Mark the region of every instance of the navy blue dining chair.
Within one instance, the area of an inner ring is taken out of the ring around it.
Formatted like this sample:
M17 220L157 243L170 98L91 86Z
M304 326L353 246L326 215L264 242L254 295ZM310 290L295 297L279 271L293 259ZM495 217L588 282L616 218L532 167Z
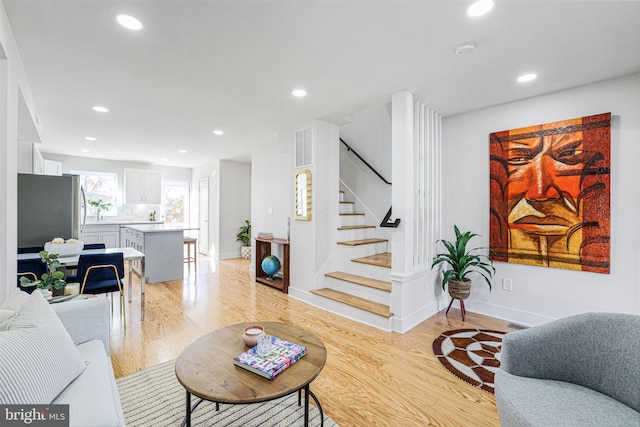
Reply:
M35 259L17 260L17 286L22 290L30 294L36 289L36 286L31 286L25 287L20 284L20 277L26 277L33 281L41 278L42 274L46 272L46 264L39 258Z
M38 253L44 250L44 246L33 246L31 247L20 247L16 250L18 254L31 253Z
M119 292L121 311L126 325L126 313L124 287L123 281L124 275L124 259L122 253L112 253L108 254L92 254L80 255L77 268L77 274L75 281L80 282L80 294L97 294ZM111 300L113 310L113 297Z
M106 249L106 244L104 243L97 243L93 244L84 244L83 249L83 250L102 249Z

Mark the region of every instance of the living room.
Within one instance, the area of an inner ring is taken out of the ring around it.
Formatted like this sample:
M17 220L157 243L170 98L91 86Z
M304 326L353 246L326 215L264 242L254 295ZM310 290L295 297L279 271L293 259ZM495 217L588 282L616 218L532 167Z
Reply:
M614 75L582 81L574 65L549 61L544 68L550 80L562 83L544 92L534 92L513 83L505 93L486 95L492 100L484 105L475 98L468 100L469 107L454 114L445 114L442 119L442 237L451 238L454 223L483 235L480 246L488 246L489 226L489 187L488 136L492 132L602 113L611 112L611 272L603 274L537 267L501 262L497 264L493 290L478 285L465 303L469 314L465 324L457 319L457 310L445 317L441 314L449 298L437 288L437 279L424 272L425 280L415 299L418 307L408 313L396 312L398 319L406 320L397 330L406 334L384 333L308 308L299 301L310 300L309 291L316 288L317 256L322 260L325 248L335 242L326 242L320 230L309 230L311 223L291 221L292 268L293 298L285 301L276 293L256 287L256 295L274 305L286 304L296 311L307 310L317 316L308 321L311 326L328 315L344 335L350 328L390 346L404 339L418 345L418 338L424 338L421 351L429 353L432 339L443 330L461 327L505 328L509 322L532 326L584 312L609 312L639 314L640 310L640 252L634 249L633 239L640 234L635 214L640 204L640 197L631 187L637 179L635 160L640 154L638 146L640 77L637 60L621 52L638 52L636 29L622 18L637 21L638 11L633 2L615 3L605 7L597 2L573 2L562 6L562 11L589 14L591 24L608 25L599 33L602 45L575 47L581 56L591 56L592 63L582 65L596 70L601 63L617 62L613 58L624 57L626 61ZM339 127L327 118L336 111L325 109L303 119L294 118L278 131L278 136L251 153L251 218L255 231L271 231L277 236L287 236L287 215L293 212L293 134L296 129L318 118L329 135ZM4 61L3 78L10 83L2 117L9 132L4 136L2 158L7 170L0 178L0 185L8 201L0 215L3 243L0 248L0 264L7 273L7 288L0 290L0 301L12 293L15 274L15 213L11 208L16 197L15 188L18 99L18 87L31 113L39 110L36 91L31 98L27 85L29 72ZM407 81L404 86L373 95L343 108L339 113L351 114L373 105L389 102L412 82ZM399 412L377 408L372 419L365 415L366 404L363 399L353 402L353 411L371 424L390 425ZM445 383L463 397L462 402L470 400L489 407L487 426L497 423L493 398ZM317 393L328 415L341 425L357 425L357 416L349 417L344 407L337 410L326 404L332 392L330 388ZM3 11L2 28L2 56L15 61L17 50ZM461 415L459 422L453 412L428 419L435 424L471 425L471 419ZM313 188L329 215L333 189ZM614 14L613 21L597 20L618 7L630 8L626 13ZM284 320L277 314L262 311L255 320ZM466 73L465 84L481 85L482 78ZM168 360L158 355L147 355L149 365ZM392 395L408 390L423 393L400 383ZM156 340L162 340L162 319L158 317ZM116 339L124 337L124 331L117 331L119 320L114 319ZM503 279L510 280L514 287L510 291L502 288ZM219 326L250 318L220 320ZM384 401L369 395L375 406L383 406ZM328 175L318 166L314 178ZM399 369L390 371L392 376L405 374ZM629 33L618 34L616 27L625 28ZM148 296L150 306L162 310ZM41 111L43 128L47 111ZM349 387L336 381L332 387ZM201 288L184 287L193 291L204 292ZM423 425L428 418L423 418L414 425ZM394 214L403 210L394 204ZM220 268L221 281L227 280ZM497 74L496 67L486 74ZM48 143L45 139L42 144L43 151ZM437 396L430 403L437 406ZM287 191L274 191L274 186ZM441 376L434 367L433 375ZM222 291L216 298L224 299ZM323 219L319 211L316 220ZM293 317L291 321L306 321ZM452 407L467 407L460 403Z

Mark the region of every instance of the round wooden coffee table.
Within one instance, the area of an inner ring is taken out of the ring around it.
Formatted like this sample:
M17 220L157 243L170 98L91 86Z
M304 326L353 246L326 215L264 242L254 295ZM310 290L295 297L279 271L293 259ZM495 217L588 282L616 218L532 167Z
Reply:
M177 378L186 391L186 413L185 422L187 426L191 426L191 413L203 399L216 403L216 410L220 403L235 404L256 403L276 399L298 391L298 404L301 405L301 390L305 391L304 414L304 425L308 427L309 413L309 396L315 401L320 412L322 425L324 420L321 406L317 398L309 389L309 385L319 374L326 362L326 349L321 340L308 330L294 325L277 322L252 322L232 325L209 333L201 337L187 347L176 360L175 369ZM308 353L273 379L269 380L234 365L234 357L247 350L242 338L244 328L250 325L262 325L266 333L291 342L305 346ZM191 394L201 399L192 408L191 403Z

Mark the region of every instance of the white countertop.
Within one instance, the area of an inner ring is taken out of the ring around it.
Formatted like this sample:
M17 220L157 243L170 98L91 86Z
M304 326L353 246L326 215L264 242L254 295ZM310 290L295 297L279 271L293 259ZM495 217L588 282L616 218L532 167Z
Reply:
M163 224L163 221L155 221L141 220L143 221L135 220L105 220L100 222L92 221L87 221L85 225L87 226L98 225L120 225L124 226L132 224Z
M126 225L126 229L127 228L140 232L146 233L161 232L171 232L175 231L178 232L182 232L188 230L199 230L195 227L186 227L182 225L162 224L136 224L134 225Z

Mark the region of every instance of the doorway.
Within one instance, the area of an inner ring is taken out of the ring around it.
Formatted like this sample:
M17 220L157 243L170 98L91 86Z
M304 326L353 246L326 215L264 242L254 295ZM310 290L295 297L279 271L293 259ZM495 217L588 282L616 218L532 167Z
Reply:
M198 196L199 204L198 202L199 210L198 219L199 229L199 240L198 251L203 254L209 255L209 182L208 178L203 178L198 181Z

